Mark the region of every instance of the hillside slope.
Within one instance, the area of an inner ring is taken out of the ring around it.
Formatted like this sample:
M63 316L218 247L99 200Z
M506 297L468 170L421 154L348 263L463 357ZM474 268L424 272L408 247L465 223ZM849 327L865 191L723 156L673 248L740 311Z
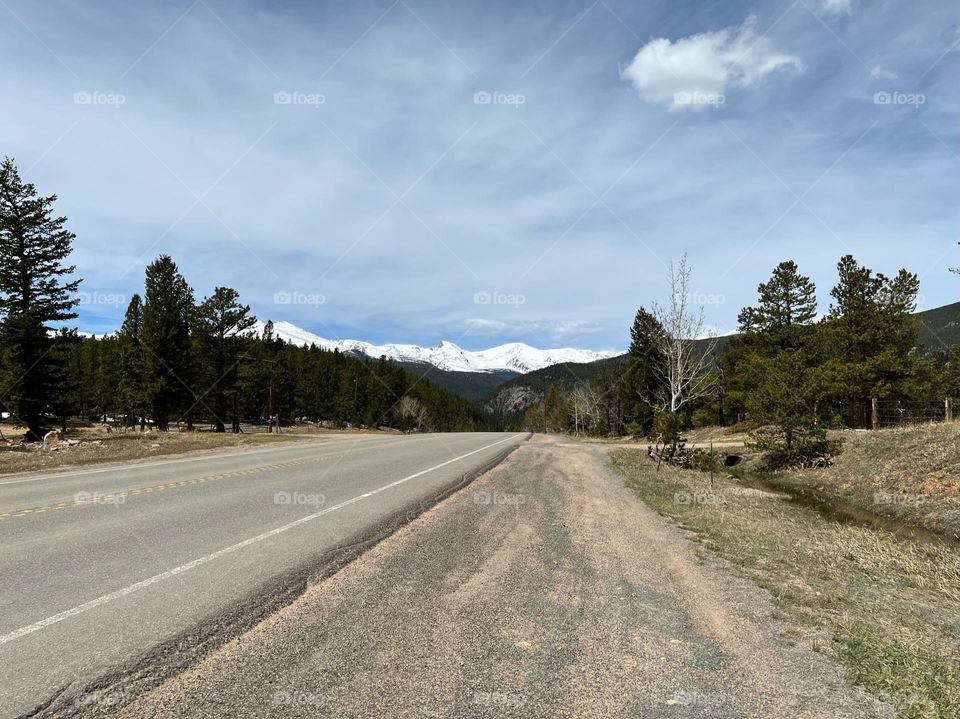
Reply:
M923 323L919 338L920 344L932 349L943 351L948 351L953 344L960 344L960 302L918 313Z
M428 363L396 361L395 363L409 373L425 379L459 396L472 402L479 402L495 391L500 386L514 378L521 376L518 372L506 370L483 372L450 371L440 369Z

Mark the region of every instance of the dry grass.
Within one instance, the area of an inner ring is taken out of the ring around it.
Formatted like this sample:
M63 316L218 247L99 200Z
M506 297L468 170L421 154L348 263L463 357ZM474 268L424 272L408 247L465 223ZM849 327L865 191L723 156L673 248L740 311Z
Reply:
M872 432L845 433L843 449L832 467L824 470L811 470L779 473L771 477L772 481L781 486L819 496L827 500L838 499L866 510L960 538L960 423L947 424L931 424Z
M704 474L665 467L658 473L648 459L636 451L618 450L611 453L613 463L642 501L694 531L704 544L771 591L787 619L831 630L835 638L834 654L848 667L850 681L864 686L898 706L898 716L913 719L946 719L960 716L960 551L952 544L905 540L884 531L832 522L814 510L786 501L772 493L745 490L734 482L722 479L710 491Z
M71 445L65 442L44 446L41 442L23 446L18 442L7 442L0 444L0 474L43 470L120 461L133 461L160 456L225 448L256 446L286 441L298 441L295 436L271 434L227 434L184 432L110 433L83 432L70 434Z

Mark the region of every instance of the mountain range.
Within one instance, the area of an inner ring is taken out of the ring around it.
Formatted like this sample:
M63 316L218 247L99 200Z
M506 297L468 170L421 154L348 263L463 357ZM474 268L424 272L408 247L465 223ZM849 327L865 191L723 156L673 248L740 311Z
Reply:
M338 348L340 352L364 356L376 359L382 356L402 364L426 364L446 372L488 373L495 374L522 374L562 363L587 363L612 357L623 353L570 348L550 349L539 349L523 343L510 343L478 351L465 350L451 342L441 341L437 346L425 347L409 344L389 344L379 345L357 340L331 340L319 336L288 322L278 321L273 324L274 335L292 344L308 346L312 344L331 351ZM264 324L258 322L257 331L262 332Z
M377 345L359 340L329 340L288 322L274 322L274 335L297 345L314 345L331 351L335 349L352 355L374 359L384 356L396 362L409 372L424 377L469 400L482 402L488 407L511 413L519 411L542 395L551 382L565 383L590 380L605 367L614 367L626 353L567 348L557 349L538 349L522 343L511 343L477 351L464 350L452 342L443 341L432 347L404 344ZM951 345L960 343L960 302L918 313L922 322L919 343L936 351L948 351ZM258 322L256 329L261 333L264 325ZM722 337L721 344L730 338Z

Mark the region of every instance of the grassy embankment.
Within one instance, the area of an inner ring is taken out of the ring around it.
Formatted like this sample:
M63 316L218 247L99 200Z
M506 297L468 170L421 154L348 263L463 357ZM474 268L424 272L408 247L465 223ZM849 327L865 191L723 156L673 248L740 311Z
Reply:
M785 489L819 499L841 501L857 508L960 539L960 423L950 424L930 424L873 432L847 433L841 452L828 470L811 470L775 473L767 477L768 481Z
M846 665L850 682L862 685L894 704L900 717L912 719L943 719L960 717L960 547L948 541L916 541L879 529L833 521L814 509L720 478L711 491L705 474L665 467L659 471L641 450L620 448L611 454L613 464L640 499L694 532L704 544L771 592L786 620L829 629L836 639L833 647L823 647ZM904 517L918 508L905 503L873 505L873 493L919 494L932 488L930 474L939 478L935 487L956 486L956 447L926 446L929 432L943 440L951 432L956 443L958 428L910 429L884 438L868 436L854 438L836 467L816 473L791 473L789 481L815 483L821 496L841 496L887 512L893 507ZM947 512L952 499L940 488L928 507ZM902 456L909 446L914 457Z

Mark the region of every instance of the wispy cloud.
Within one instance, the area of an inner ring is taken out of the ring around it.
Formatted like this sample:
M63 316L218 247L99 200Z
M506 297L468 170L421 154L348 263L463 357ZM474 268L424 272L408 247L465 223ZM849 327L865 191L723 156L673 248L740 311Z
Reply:
M334 11L324 3L208 0L195 4L4 0L22 24L0 5L0 42L19 70L0 74L2 153L12 155L41 193L55 193L77 239L72 260L92 297L127 297L142 289L142 268L161 250L172 254L201 297L218 285L234 286L260 319L287 320L324 336L428 345L461 338L469 350L507 341L622 349L636 308L665 297L662 260L689 253L701 295L726 299L708 308L708 323L727 330L779 260L793 259L816 280L825 307L839 255L852 250L870 267L890 273L905 264L921 274L928 307L955 301L957 253L960 112L954 87L960 54L956 9L948 2L856 4L852 13L827 14L818 0L721 2L606 0L592 8L552 3L550 13L506 0L409 3L348 3ZM80 306L80 328L99 333L119 326L124 307L91 303ZM725 103L707 111L682 112L677 92L725 94ZM921 93L924 103L898 104Z
M604 328L596 322L580 320L554 321L511 321L477 318L467 318L466 323L468 335L484 337L506 337L522 335L540 337L554 343L577 342L585 340L602 332Z

